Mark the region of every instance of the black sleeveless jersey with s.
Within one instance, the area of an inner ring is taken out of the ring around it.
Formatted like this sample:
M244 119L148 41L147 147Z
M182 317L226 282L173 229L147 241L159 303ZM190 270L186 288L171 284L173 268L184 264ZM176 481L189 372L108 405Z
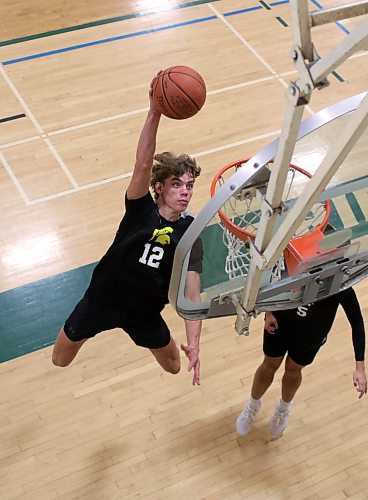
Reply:
M307 350L320 346L328 334L334 322L339 304L342 306L350 324L352 329L352 337L356 360L364 360L365 342L365 334L364 323L359 303L353 288L349 288L320 301L293 309L274 311L273 313L277 320L278 326L277 334L284 336L291 348L302 350Z

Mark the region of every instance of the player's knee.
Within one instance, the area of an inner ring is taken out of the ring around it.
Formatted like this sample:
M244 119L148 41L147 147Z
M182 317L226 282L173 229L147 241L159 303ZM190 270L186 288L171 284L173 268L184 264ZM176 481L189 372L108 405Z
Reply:
M64 367L68 366L71 362L71 360L65 359L65 358L54 353L53 352L52 358L52 362L54 366L60 367Z
M167 372L174 375L179 373L181 368L180 358L167 358L164 360L157 360L163 369Z
M285 362L285 372L287 372L291 374L295 374L297 375L301 373L303 366L296 363L288 356Z
M179 373L181 368L180 361L175 360L170 363L166 369L166 371L174 375L178 374Z
M171 339L169 344L166 347L158 349L150 349L156 360L163 369L167 372L173 374L179 374L181 366L180 357L179 351L174 341Z
M279 367L280 366L279 363L277 363L272 361L268 358L265 358L263 362L263 369L268 372L267 373L271 374L275 374Z

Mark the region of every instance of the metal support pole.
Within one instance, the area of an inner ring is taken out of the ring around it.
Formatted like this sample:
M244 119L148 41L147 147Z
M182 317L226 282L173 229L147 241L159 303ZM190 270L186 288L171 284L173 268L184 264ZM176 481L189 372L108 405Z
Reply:
M311 38L311 30L309 13L308 2L304 0L297 0L291 3L292 26L294 45L300 47L304 57L306 59L310 62L312 62L314 58L313 44Z
M358 51L368 48L368 20L366 20L353 32L346 37L333 49L327 54L310 66L310 73L314 82L318 82L324 79L324 78L353 54Z
M368 14L368 1L362 1L336 7L329 9L324 9L319 11L311 12L310 17L311 23L311 27L322 25L346 19L363 15Z
M288 104L280 138L265 197L262 203L260 223L254 243L250 243L250 252L251 258L241 302L238 306L239 313L235 326L236 331L240 334L247 334L251 316L254 314L254 309L265 263L261 257L273 237L274 226L280 210L282 210L282 196L299 128L307 100L299 98L299 89L291 84L288 90Z
M318 171L308 185L308 190L298 200L275 236L272 235L278 213L282 208L282 195L292 154L296 143L297 132L303 113L305 104L309 101L313 88L325 83L326 76L352 54L368 45L368 20L361 25L326 56L307 66L305 60L308 56L312 61L314 56L309 53L313 46L310 39L310 27L306 21L307 8L305 0L295 0L291 3L294 25L294 38L296 42L293 54L300 78L289 86L288 105L274 165L271 174L265 198L262 203L260 224L254 243L250 243L251 260L241 300L237 305L238 316L235 327L238 333L248 333L250 318L256 314L255 307L257 296L261 283L262 271L273 267L305 215L356 142L362 130L362 125L351 120L351 126L341 137L336 148L326 156ZM360 112L355 120L365 121ZM360 108L365 106L361 103Z
M365 97L348 122L339 137L337 137L321 164L290 211L274 236L267 249L265 250L264 255L268 268L272 267L276 263L279 256L296 230L302 222L309 209L317 199L349 153L361 135L368 125L368 92Z

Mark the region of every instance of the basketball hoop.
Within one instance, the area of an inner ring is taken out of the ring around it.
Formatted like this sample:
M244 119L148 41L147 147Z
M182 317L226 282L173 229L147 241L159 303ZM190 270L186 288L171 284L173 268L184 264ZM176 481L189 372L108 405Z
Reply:
M218 222L223 231L223 241L228 251L225 266L225 270L230 279L246 275L248 271L250 259L249 246L249 240L255 239L261 217L261 204L267 188L267 181L261 184L245 188L235 193L218 212ZM328 200L323 203L316 203L306 217L301 225L296 231L273 270L273 275L278 279L286 266L289 274L294 274L297 270L298 266L301 261L320 253L319 243L323 238L323 232L328 224L332 202ZM287 209L291 207L303 189L307 179L313 177L310 173L294 164L290 164L288 176L283 195L283 202ZM215 176L211 185L211 198L215 195L216 191L240 168L246 164L248 157L231 163L221 169ZM273 160L266 165L271 169Z

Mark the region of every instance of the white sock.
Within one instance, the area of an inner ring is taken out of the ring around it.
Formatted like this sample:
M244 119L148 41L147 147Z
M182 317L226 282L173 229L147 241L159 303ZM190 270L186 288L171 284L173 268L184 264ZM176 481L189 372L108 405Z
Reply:
M291 405L292 402L285 402L281 397L278 404L278 409L281 411L285 411L290 409Z
M249 401L249 405L253 408L258 408L261 402L261 399L255 399L251 397L250 397Z

